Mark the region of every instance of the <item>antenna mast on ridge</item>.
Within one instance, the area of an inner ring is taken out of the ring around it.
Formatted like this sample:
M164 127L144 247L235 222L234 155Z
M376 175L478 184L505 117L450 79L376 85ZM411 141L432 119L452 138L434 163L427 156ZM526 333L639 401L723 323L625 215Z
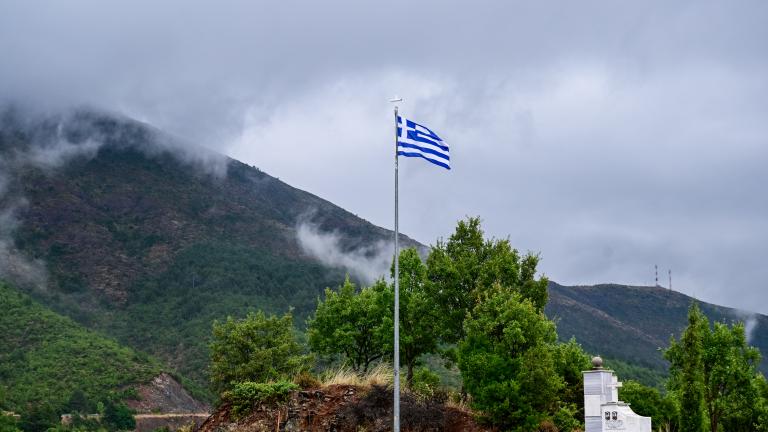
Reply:
M672 288L672 273L670 268L668 272L669 276L669 289L671 292Z
M655 268L655 286L658 287L659 287L658 272L658 265L655 264L654 266Z

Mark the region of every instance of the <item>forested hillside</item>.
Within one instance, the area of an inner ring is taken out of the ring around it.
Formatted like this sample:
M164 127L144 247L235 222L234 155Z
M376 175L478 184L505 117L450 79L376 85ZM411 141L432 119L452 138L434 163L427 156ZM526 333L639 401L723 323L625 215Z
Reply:
M301 326L325 288L338 285L350 269L322 263L301 247L296 233L300 226L309 227L338 254L353 253L364 259L379 252L375 245L391 240L391 234L318 197L292 187L254 168L198 148L174 146L172 139L147 126L128 119L85 111L31 121L8 109L0 121L0 152L6 189L0 197L0 213L16 216L9 235L15 251L32 263L43 265L46 274L44 290L30 283L22 286L37 300L87 326L107 333L122 342L147 351L206 386L207 346L212 320L244 315L251 310L278 312L293 308ZM403 235L404 245L419 245ZM189 155L201 151L205 158Z
M557 322L559 337L564 340L574 337L590 352L646 368L659 374L666 374L668 363L664 360L660 348L668 347L671 335L678 336L687 323L686 318L690 306L694 299L683 294L660 287L643 287L612 284L589 286L564 286L550 281L549 288L549 302L546 309L546 314ZM753 314L707 303L699 302L702 311L710 320L729 323L746 320L751 344L768 354L768 316ZM765 371L767 362L763 360L761 369ZM623 364L619 364L617 368L622 369Z
M26 404L44 402L54 410L66 410L75 393L94 407L97 402L106 400L112 395L126 389L131 385L149 381L164 369L159 362L146 355L120 345L115 341L93 331L86 329L69 319L53 312L4 283L0 282L0 373L0 408L18 412L29 412Z

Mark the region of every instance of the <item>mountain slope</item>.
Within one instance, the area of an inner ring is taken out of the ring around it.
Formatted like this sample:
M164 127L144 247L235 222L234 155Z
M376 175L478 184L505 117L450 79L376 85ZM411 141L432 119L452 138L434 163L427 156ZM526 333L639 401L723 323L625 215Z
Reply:
M44 263L48 274L46 289L26 288L36 299L92 328L99 329L125 343L152 353L183 373L204 383L211 321L257 309L280 313L292 306L301 325L325 287L339 285L348 269L321 264L318 256L309 254L299 241L299 227L307 227L337 253L372 258L381 251L375 246L391 240L391 232L373 225L316 196L294 188L250 166L189 146L184 146L145 125L130 120L85 110L31 121L9 109L0 121L0 160L6 173L6 192L0 196L0 212L16 214L18 227L13 231L13 248L32 262ZM421 246L404 236L403 244Z
M257 309L280 314L292 307L301 326L325 287L339 285L349 268L331 265L326 256L349 254L357 258L383 258L385 265L391 254L385 244L393 235L324 200L292 187L251 166L180 143L145 124L89 110L31 120L10 109L0 114L0 223L0 272L29 277L23 288L38 301L80 323L154 355L173 368L205 385L211 321ZM683 328L690 297L656 288L603 285L591 287L569 287L551 283L547 315L558 320L558 331L563 340L574 336L588 351L649 369L654 374L664 373L666 365L658 349ZM768 327L765 316L754 316L753 342L768 354ZM703 310L713 319L744 319L737 311L702 303ZM315 235L321 251L307 249L300 239L306 227ZM403 236L403 245L424 247Z
M119 390L127 385L148 382L162 370L158 362L145 355L136 352L77 324L70 319L59 315L37 303L27 296L0 281L0 332L3 336L0 340L0 395L4 395L2 408L24 413L28 402L45 401L57 408L64 406L75 391L79 390L92 402L105 400L110 392Z
M547 315L557 321L558 333L561 339L575 337L587 351L660 371L666 370L667 365L659 349L667 347L671 336L679 337L680 332L687 324L687 311L693 299L683 294L658 287L643 287L609 284L590 286L565 286L552 282L549 286L549 302L546 308ZM712 321L723 321L729 323L737 321L749 321L748 329L751 344L759 348L764 355L768 355L768 317L757 314L749 314L736 310L699 301L701 309ZM765 359L761 369L766 369Z

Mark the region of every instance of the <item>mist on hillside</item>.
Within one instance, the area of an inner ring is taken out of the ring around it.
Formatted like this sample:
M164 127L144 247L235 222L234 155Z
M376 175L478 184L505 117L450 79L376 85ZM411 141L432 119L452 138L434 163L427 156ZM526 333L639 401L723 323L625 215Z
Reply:
M389 277L394 248L392 241L378 241L367 247L349 251L342 247L342 235L337 232L322 232L319 227L307 222L300 222L296 230L296 239L304 252L326 265L345 269L349 274L368 284L372 283L376 280Z

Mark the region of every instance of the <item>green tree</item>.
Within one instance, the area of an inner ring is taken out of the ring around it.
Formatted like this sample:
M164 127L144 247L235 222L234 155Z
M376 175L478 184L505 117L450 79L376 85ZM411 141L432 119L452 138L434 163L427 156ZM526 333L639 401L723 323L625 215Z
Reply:
M758 406L759 393L753 382L757 377L756 366L760 361L760 352L755 348L747 345L743 324L738 323L730 327L723 323L715 323L712 331L705 334L703 362L704 390L704 400L711 431L717 432L722 424L727 431L742 430L751 430L759 415Z
M563 379L564 386L559 395L560 403L571 405L572 417L580 423L584 420L583 371L591 369L592 366L590 356L586 354L580 345L573 338L566 343L559 343L553 346L553 357L557 374ZM560 416L565 416L565 410Z
M343 354L355 370L365 372L376 361L391 355L391 342L393 337L391 295L386 283L382 280L376 282L373 286L364 288L357 292L354 284L347 278L337 292L326 288L325 299L319 301L314 318L308 321L308 338L311 349L319 354L326 355Z
M0 412L0 432L21 432L14 417L7 415L3 414L5 413Z
M442 337L447 343L457 343L464 335L463 321L468 312L472 310L484 292L499 284L518 293L523 298L528 299L537 310L542 311L547 301L547 278L535 279L536 268L539 259L538 255L528 254L521 257L518 251L512 248L508 240L484 239L479 218L469 218L465 221L459 221L455 231L446 242L440 241L433 247L427 260L427 276L428 282L425 287L431 299L440 309Z
M732 326L722 323L715 323L711 328L709 322L695 303L689 310L689 323L679 342L672 340L665 354L670 363L670 378L668 385L671 390L677 393L680 400L681 431L700 431L704 424L712 432L724 429L729 431L754 430L758 427L764 407L764 401L761 395L762 378L755 369L760 360L760 352L747 344L743 324L739 323Z
M87 414L92 412L93 404L89 400L87 396L83 391L84 390L78 388L73 392L64 408L70 413L76 413Z
M688 318L688 325L684 330L679 343L672 338L669 348L664 352L665 356L670 362L670 378L668 382L669 390L676 393L680 402L680 432L701 432L705 426L704 409L704 375L703 371L704 341L705 336L709 331L709 324L707 319L703 314L696 303L693 303L689 309Z
M519 293L496 284L486 292L485 296L473 309L464 323L465 338L459 345L459 365L466 389L472 397L473 406L485 414L493 423L506 429L521 431L534 431L542 421L560 409L558 396L565 384L563 379L557 374L553 348L556 338L555 326L531 300L523 297Z
M106 426L111 431L116 431L135 430L136 424L133 411L125 405L122 401L109 400L105 403L104 412L102 419L102 424Z
M260 311L256 313L250 313L241 321L230 317L223 323L216 321L213 325L213 341L210 346L211 350L211 382L214 390L221 392L230 388L237 383L246 381L261 382L289 377L308 365L309 357L302 354L302 349L296 338L291 314L287 313L281 317L267 316Z
M652 424L656 426L658 430L671 431L678 429L678 420L679 414L677 408L677 403L671 395L663 396L657 389L646 386L636 381L630 380L623 382L623 386L619 390L619 399L625 402L631 404L632 410L638 414L644 416L652 417Z
M430 294L425 290L427 269L415 248L408 248L400 252L399 272L400 286L400 354L402 362L406 368L406 385L411 387L413 382L414 370L422 356L426 354L437 352L438 348L439 335L441 328L440 312ZM394 265L391 273L394 275Z
M34 403L30 403L25 411L21 413L22 415L19 424L19 428L26 432L35 432L44 431L59 424L60 424L60 418L57 413L55 408L51 404L41 401Z

